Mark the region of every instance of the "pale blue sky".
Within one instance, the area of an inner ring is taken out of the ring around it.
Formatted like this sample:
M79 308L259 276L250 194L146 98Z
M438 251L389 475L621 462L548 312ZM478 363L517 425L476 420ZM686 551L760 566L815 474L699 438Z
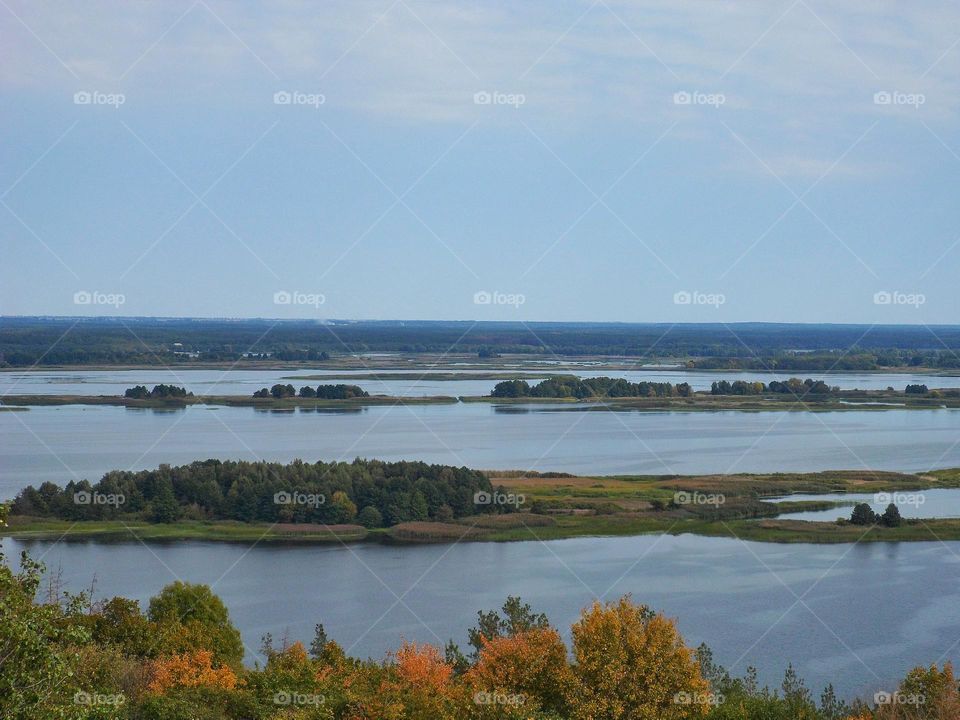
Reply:
M7 0L0 7L0 244L0 314L96 314L366 318L666 321L957 322L960 221L960 7L953 3L696 2L678 0L496 3L363 0L318 3L126 2L61 3ZM76 304L76 292L122 295L122 305L104 300ZM284 290L324 300L276 304L274 295ZM521 297L477 305L478 290ZM274 103L277 92L301 93L289 104Z

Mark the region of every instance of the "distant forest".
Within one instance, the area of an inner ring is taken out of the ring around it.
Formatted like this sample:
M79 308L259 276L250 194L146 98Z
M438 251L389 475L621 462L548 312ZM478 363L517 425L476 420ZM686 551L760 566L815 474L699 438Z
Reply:
M469 353L485 359L508 353L551 356L603 355L636 358L649 362L683 359L694 368L792 371L865 370L899 367L960 368L960 326L891 326L771 324L675 324L575 323L341 321L118 318L52 318L0 317L0 367L102 364L170 364L265 359L284 362L299 361L321 363L336 355L367 351L395 352Z
M490 494L495 490L482 472L466 468L413 462L388 462L358 459L350 463L283 463L207 460L180 466L161 465L157 470L107 472L98 483L72 481L62 488L49 482L22 490L13 503L12 514L73 520L105 520L129 517L169 523L179 520L233 520L249 522L322 523L329 524L358 523L370 527L390 526L405 521L430 520L446 521L479 513L509 512L513 506L474 502L478 493Z

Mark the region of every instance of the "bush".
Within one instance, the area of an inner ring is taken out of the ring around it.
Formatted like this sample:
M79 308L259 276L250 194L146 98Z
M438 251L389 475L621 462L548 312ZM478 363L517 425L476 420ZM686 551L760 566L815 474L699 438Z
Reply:
M372 506L366 506L361 510L357 516L357 520L359 524L369 529L378 528L383 526L383 517L379 510Z

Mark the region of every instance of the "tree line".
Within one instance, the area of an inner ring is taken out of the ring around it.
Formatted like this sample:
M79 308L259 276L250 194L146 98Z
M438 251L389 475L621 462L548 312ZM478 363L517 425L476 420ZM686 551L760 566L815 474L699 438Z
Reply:
M541 354L566 356L607 355L644 358L653 361L688 359L692 367L821 372L832 370L869 370L891 367L960 368L960 327L942 326L933 331L921 326L811 325L789 324L687 324L674 326L615 323L545 323L390 321L338 322L245 320L121 318L62 318L0 317L0 366L115 364L166 365L185 362L237 360L248 355L275 360L321 362L327 353L351 353L372 351L477 353L485 348L497 353ZM176 354L176 350L200 353L196 358ZM852 348L842 352L833 348Z
M139 385L126 389L123 396L127 398L138 399L175 398L193 396L192 392L188 393L184 387L165 384L159 384L154 386L152 390L148 390L145 385Z
M771 381L767 383L760 381L747 381L739 380L731 382L726 380L714 381L711 386L711 395L753 395L766 394L819 395L840 392L839 386L829 386L822 380L791 378L785 381Z
M635 383L619 378L602 377L586 378L565 375L550 377L532 386L526 380L507 380L496 384L491 392L491 397L506 398L532 397L537 398L572 398L581 399L594 398L651 397L689 397L693 392L691 386L687 383L676 384L644 381Z
M161 465L155 470L107 472L98 482L70 481L63 488L50 482L24 488L12 503L13 514L74 520L103 520L135 518L168 523L180 520L233 520L245 522L320 523L328 524L361 523L368 527L391 526L401 522L430 520L445 521L479 513L510 512L514 506L476 503L476 493L506 492L501 488L494 488L485 474L468 468L412 462L389 462L359 459L352 462L308 463L298 460L288 464L261 462L206 460L180 466Z
M369 397L369 393L356 385L340 384L322 384L314 388L310 386L302 386L298 392L292 384L275 384L269 389L263 388L253 393L253 398L273 398L278 399L294 397L325 399L341 399L364 398Z

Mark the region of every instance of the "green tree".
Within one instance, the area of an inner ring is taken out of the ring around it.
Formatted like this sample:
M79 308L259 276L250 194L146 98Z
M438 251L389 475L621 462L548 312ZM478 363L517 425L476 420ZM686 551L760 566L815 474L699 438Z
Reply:
M860 503L855 506L851 514L850 523L857 525L874 525L877 521L877 515L867 503Z
M240 634L230 620L228 610L219 597L212 592L209 586L202 584L192 584L178 581L164 587L161 592L150 600L148 614L150 620L167 626L182 624L202 646L212 651L219 662L234 666L239 666L245 653Z
M5 557L0 552L0 716L6 720L34 720L40 718L56 718L62 720L72 720L86 717L86 709L73 702L73 693L79 690L73 679L79 662L79 646L89 642L89 634L82 626L69 620L69 615L79 614L84 597L73 598L66 611L56 603L40 605L33 603L44 568L29 558L25 552L21 557L21 571L15 574L6 564ZM0 527L4 526L5 508L0 505Z
M314 636L310 644L310 656L315 659L321 659L324 655L325 650L329 640L322 623L316 623Z
M880 522L887 527L896 527L900 526L902 518L896 505L891 502L880 517Z
M379 510L372 506L365 506L359 513L356 520L363 526L367 528L377 528L383 526L383 517Z
M161 523L170 523L175 522L178 518L180 513L180 509L175 496L172 484L169 479L164 478L159 484L158 492L151 502L151 514L153 521Z
M549 622L547 616L543 613L534 613L530 605L522 602L521 598L517 596L508 596L501 609L502 615L496 609L486 612L478 610L478 621L477 626L468 630L469 643L474 649L475 654L481 650L485 640L489 641L499 637L511 637L523 632L535 629L544 629L549 628Z

